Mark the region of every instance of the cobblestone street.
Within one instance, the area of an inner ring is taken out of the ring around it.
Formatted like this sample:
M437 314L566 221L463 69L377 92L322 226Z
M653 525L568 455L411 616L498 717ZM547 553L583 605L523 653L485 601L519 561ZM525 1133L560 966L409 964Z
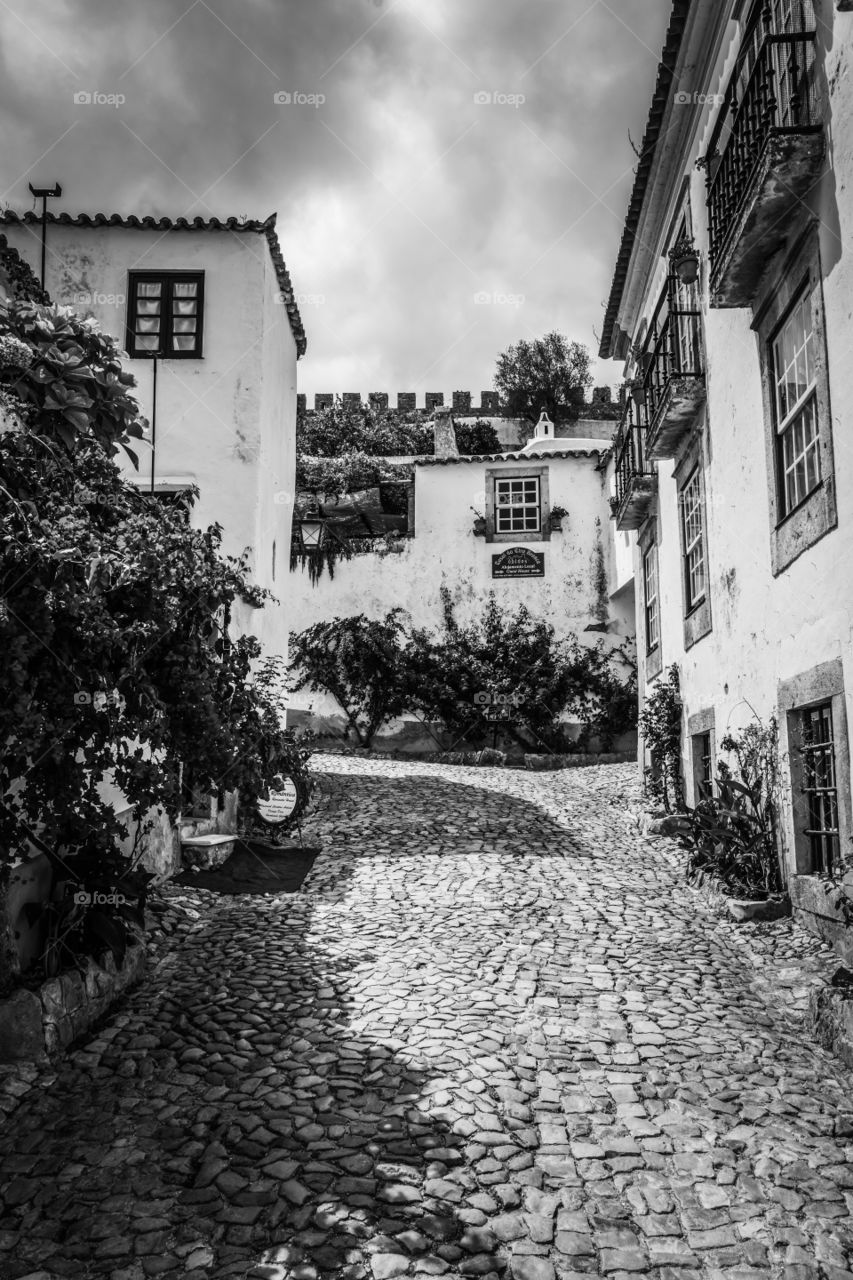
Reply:
M32 1087L0 1135L4 1196L0 1238L0 1276L9 1278L284 1277L502 1276L531 1280L649 1272L666 1280L708 1277L852 1280L853 1080L843 1066L811 1043L800 1028L806 977L826 966L826 952L789 921L741 928L717 920L684 882L680 858L668 842L637 835L635 767L613 766L541 774L325 756L313 762L325 775L321 807L304 834L324 849L300 894L265 898L229 898L169 888L166 921L184 919L164 943L142 987L52 1077Z

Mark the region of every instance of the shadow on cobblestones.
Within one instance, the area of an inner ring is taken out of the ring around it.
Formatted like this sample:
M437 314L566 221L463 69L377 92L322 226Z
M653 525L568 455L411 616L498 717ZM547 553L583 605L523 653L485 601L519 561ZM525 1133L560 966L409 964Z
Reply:
M779 1019L752 975L734 931L701 913L665 843L643 841L624 821L633 780L629 769L584 769L583 777L511 775L505 770L450 769L337 759L322 805L304 834L325 849L299 894L247 899L190 894L200 918L117 1014L63 1064L54 1081L28 1095L0 1140L0 1170L5 1182L0 1232L0 1277L208 1280L249 1275L274 1280L384 1280L401 1274L500 1277L510 1259L514 1280L575 1280L585 1274L654 1274L658 1280L851 1280L851 1078Z

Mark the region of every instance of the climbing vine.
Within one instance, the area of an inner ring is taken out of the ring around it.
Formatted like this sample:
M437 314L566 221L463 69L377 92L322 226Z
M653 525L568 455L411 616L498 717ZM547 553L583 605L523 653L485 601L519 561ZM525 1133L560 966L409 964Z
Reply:
M650 766L645 772L647 790L654 801L662 805L668 814L674 808L680 811L685 806L681 769L681 735L682 705L678 667L673 663L664 679L658 681L646 699L639 713L639 730L650 756Z

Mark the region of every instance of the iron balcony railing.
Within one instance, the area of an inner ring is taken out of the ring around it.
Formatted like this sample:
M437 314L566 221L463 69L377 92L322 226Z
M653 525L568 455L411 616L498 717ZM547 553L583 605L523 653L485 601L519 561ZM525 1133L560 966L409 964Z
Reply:
M815 34L811 4L797 4L787 16L787 25L799 28L777 32L772 30L773 14L761 17L734 72L707 152L710 259L712 271L737 221L770 136L819 131L821 126L815 110L813 74Z
M697 285L683 285L676 275L671 275L656 308L643 343L640 355L640 366L642 371L645 420L653 431L670 382L677 377L701 377L703 373L702 340L702 316L697 297Z
M626 405L625 413L618 429L615 444L616 510L620 508L630 492L632 480L639 475L653 476L655 472L654 466L647 461L645 452L646 426L642 412L638 414L633 398L629 396Z

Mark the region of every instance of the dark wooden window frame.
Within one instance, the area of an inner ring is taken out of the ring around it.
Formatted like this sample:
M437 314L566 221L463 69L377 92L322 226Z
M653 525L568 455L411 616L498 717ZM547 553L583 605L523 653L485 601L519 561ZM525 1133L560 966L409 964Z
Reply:
M203 359L204 323L204 271L158 270L129 271L126 335L126 348L129 356L134 359ZM156 352L136 349L137 292L136 283L151 283L161 281L164 287L161 308L161 349ZM196 283L198 287L198 300L196 342L193 351L172 351L172 286L176 283Z

